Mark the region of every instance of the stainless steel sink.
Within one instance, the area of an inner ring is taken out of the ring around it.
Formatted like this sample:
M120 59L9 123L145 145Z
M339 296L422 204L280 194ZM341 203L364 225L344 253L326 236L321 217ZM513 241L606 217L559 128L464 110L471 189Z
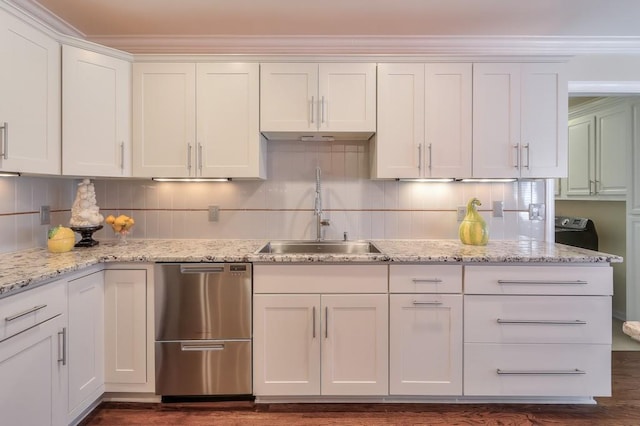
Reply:
M256 252L262 254L380 254L381 252L374 244L368 241L352 241L330 240L317 241L303 240L291 240L287 241L271 241Z

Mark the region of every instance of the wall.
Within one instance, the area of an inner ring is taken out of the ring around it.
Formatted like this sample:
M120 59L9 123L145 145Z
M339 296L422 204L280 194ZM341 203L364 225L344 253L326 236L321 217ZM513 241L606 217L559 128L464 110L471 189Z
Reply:
M315 237L314 206L316 164L321 167L323 207L331 224L326 230L326 239L341 239L345 230L351 239L406 238L457 238L457 207L465 205L469 197L478 197L482 202L481 213L489 223L491 239L544 239L544 221L528 221L528 203L544 201L545 189L543 180L507 183L473 184L454 183L440 184L369 180L369 142L333 143L268 142L268 181L234 181L226 183L162 183L144 179L94 179L98 204L103 214L128 214L136 219L132 238L235 238L306 239ZM0 243L0 252L45 245L46 226L39 225L38 211L41 204L50 204L54 211L52 224L68 222L78 179L21 177L17 178L0 178L0 199L4 208L0 213L2 235L10 235ZM491 218L492 201L504 201L504 218ZM209 205L220 205L220 222L208 222L207 211ZM96 239L110 239L114 236L106 228L95 234Z
M587 217L594 221L598 235L599 251L620 255L626 259L626 203L622 201L591 201L557 200L555 206L557 215L568 216ZM613 312L616 317L624 320L626 309L626 263L613 263L614 279Z

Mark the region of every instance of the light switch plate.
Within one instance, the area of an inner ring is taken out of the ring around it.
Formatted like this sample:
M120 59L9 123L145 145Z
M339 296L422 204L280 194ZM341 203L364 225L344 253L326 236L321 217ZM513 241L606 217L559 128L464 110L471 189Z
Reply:
M208 206L208 220L211 222L217 222L219 219L219 206L215 205L210 205L212 206Z
M42 205L40 209L40 224L42 225L46 225L50 224L50 206L46 205Z
M529 204L529 219L532 220L544 220L545 218L545 204L541 203L533 203Z
M492 213L493 217L503 217L504 215L504 205L503 201L495 201L493 202L493 206Z
M460 207L457 207L457 221L459 222L463 221L465 216L466 216L466 207L462 206L458 206Z

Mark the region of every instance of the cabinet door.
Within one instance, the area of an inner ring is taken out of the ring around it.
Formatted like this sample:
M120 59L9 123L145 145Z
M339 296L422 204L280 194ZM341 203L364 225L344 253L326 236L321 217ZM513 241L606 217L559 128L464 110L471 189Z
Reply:
M319 94L318 92L319 126L320 131L351 131L376 132L376 63L323 63L319 65L318 80Z
M115 177L131 175L131 64L123 60L70 46L63 46L62 66L63 92L62 132L63 136L63 174Z
M277 395L320 395L320 389L320 295L266 295L254 295L254 322L253 391L256 396Z
M594 190L593 185L595 178L595 170L594 166L595 162L595 116L591 115L570 120L568 126L568 146L569 158L566 194L569 196L574 195L591 195Z
M198 175L208 177L265 177L265 171L261 166L261 145L259 129L259 64L253 64L231 63L233 64L212 63L208 64L197 64L197 113Z
M462 395L462 349L463 345L462 328L462 295L412 294L391 294L390 303L390 395Z
M522 177L535 178L564 177L567 173L567 131L568 109L568 86L566 76L563 70L563 64L522 64L521 92L520 168Z
M195 93L195 64L169 63L134 63L133 71L133 175L137 177L182 177L195 176L196 171L195 158L196 143L195 136L196 125L195 110L196 106Z
M595 162L596 174L595 191L599 195L625 195L627 178L626 168L627 162L627 148L630 137L630 110L626 104L620 107L608 109L597 114L596 133L596 149Z
M388 296L380 294L372 295L343 295L322 295L322 395L388 395Z
M483 178L516 178L520 176L520 144L520 64L488 64L474 64L473 75L473 176Z
M60 47L57 42L20 20L0 10L0 55L2 62L0 69L0 127L2 127L0 138L0 170L18 172L25 172L47 174L60 174Z
M68 285L68 337L69 376L68 381L69 387L68 398L68 419L70 423L96 400L104 391L104 276L102 271L70 281Z
M417 178L421 176L421 168L422 164L421 149L424 138L424 64L414 64L388 63L378 65L378 108L377 133L375 139L375 163L373 176L377 178Z
M147 377L147 294L146 270L105 270L105 383L110 384L145 384L151 379Z
M318 130L318 65L305 63L269 63L261 65L260 78L260 131L303 131Z
M2 423L8 425L47 425L56 426L68 424L66 416L66 386L67 368L63 355L64 335L66 324L66 316L64 314L0 343L0 409L2 413Z
M423 150L425 154L424 160L423 173L425 177L439 178L457 178L472 177L472 64L426 64L425 69L425 137Z

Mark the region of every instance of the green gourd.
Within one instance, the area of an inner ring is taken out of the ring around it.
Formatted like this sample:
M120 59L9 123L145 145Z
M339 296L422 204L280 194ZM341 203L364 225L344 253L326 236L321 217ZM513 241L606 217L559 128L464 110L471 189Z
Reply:
M471 198L467 204L465 217L459 227L459 237L462 243L470 245L487 245L489 236L486 223L476 209L481 203L477 198Z

